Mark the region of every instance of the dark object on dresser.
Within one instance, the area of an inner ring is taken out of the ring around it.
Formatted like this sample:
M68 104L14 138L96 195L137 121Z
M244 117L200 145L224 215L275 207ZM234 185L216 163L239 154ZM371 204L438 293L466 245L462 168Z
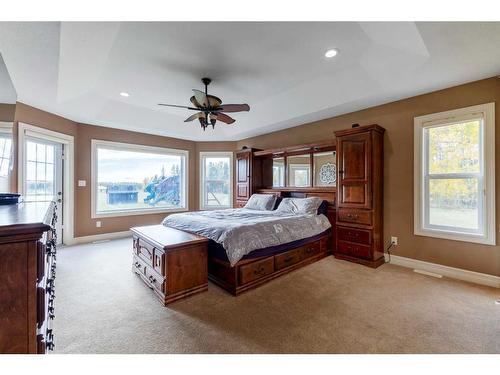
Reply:
M207 248L208 240L204 237L160 225L153 225L131 228L133 235L133 261L132 270L151 288L164 305L208 289L207 266Z
M19 203L20 194L10 193L0 193L0 205L10 205Z
M383 140L384 128L377 125L369 125L335 132L337 140L337 195L336 246L334 254L336 258L353 261L372 267L377 267L384 263L383 234Z
M39 202L0 206L0 353L43 354L54 348L54 340L51 322L54 317L55 280L56 260L56 247L55 224L57 219L55 202Z

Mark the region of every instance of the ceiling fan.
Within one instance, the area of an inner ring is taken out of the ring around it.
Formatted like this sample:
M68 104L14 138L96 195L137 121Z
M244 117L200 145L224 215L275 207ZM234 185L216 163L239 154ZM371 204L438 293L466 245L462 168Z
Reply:
M159 103L158 105L171 107L184 108L190 110L199 111L187 118L184 122L189 122L198 119L203 130L206 130L207 126L212 125L213 129L217 121L220 121L227 124L231 124L235 122L235 120L223 112L234 112L249 111L250 109L249 104L223 104L221 99L215 96L208 94L207 88L211 81L211 78L202 78L202 81L205 86L205 93L199 90L193 89L194 95L189 99L194 106L194 107Z

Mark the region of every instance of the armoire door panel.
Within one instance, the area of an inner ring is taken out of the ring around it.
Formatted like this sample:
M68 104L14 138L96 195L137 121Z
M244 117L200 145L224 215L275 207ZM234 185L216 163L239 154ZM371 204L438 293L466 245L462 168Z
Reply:
M248 184L238 184L237 189L237 199L243 198L244 199L248 199L249 197Z
M339 192L338 207L355 207L367 209L372 208L370 178L371 180L371 139L369 133L362 133L342 137L338 143L337 155L338 157L338 190Z
M240 183L244 183L248 182L249 170L249 154L245 154L243 155L238 155L237 160L237 182Z
M342 174L343 174L342 178L348 180L348 179L365 180L367 179L367 144L366 140L344 140L342 143L344 155L350 156L343 158L341 166Z
M367 205L368 201L367 193L366 184L343 184L341 188L342 201L344 206L353 205L359 205L364 207Z

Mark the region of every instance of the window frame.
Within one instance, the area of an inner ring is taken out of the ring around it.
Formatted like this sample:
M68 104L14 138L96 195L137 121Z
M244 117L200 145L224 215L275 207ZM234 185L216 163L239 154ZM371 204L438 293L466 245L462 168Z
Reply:
M422 116L414 117L414 235L491 245L496 245L495 200L495 103L489 103ZM428 166L428 146L424 132L429 128L448 125L478 118L482 118L482 124L480 134L480 148L482 160L480 160L480 172L451 173L444 175L436 174L429 179ZM473 177L478 179L479 203L479 228L478 232L465 229L427 224L429 212L428 205L429 200L428 193L428 181L435 179L442 179L444 176L448 179Z
M128 216L167 213L184 212L189 211L189 151L185 150L152 146L119 142L105 141L107 140L91 139L91 219L99 218ZM145 152L166 155L184 156L184 177L181 181L181 190L184 186L184 207L176 208L166 208L162 207L154 208L127 209L115 210L111 212L99 212L97 209L97 184L98 164L97 151L100 146L107 149L114 149L120 151Z
M13 164L14 146L13 123L0 121L0 138L10 139L11 143L11 147L8 159L3 157L3 154L0 154L0 159L4 159L8 161L7 170L7 176L0 176L0 178L5 179L5 183L7 188L6 192L10 192L12 189L12 174Z
M199 206L200 210L211 210L226 209L233 208L233 202L234 198L233 193L233 186L234 182L233 173L234 153L230 151L200 151L199 154L199 167L200 171L199 180ZM230 161L229 170L229 194L230 194L228 206L219 206L215 207L211 206L205 206L204 195L205 197L205 185L204 181L205 171L205 163L204 161L206 157L229 157Z

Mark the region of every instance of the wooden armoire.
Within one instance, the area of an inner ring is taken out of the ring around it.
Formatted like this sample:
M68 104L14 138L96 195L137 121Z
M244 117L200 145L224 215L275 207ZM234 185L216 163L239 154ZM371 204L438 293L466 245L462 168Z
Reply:
M255 157L253 153L259 150L252 148L246 148L236 152L236 166L235 207L238 208L244 207L251 195L264 186L272 185L272 159L270 158Z
M336 244L334 252L335 257L359 263L373 267L377 267L384 263L383 220L383 136L385 129L377 125L369 125L335 132L337 143L337 199Z

